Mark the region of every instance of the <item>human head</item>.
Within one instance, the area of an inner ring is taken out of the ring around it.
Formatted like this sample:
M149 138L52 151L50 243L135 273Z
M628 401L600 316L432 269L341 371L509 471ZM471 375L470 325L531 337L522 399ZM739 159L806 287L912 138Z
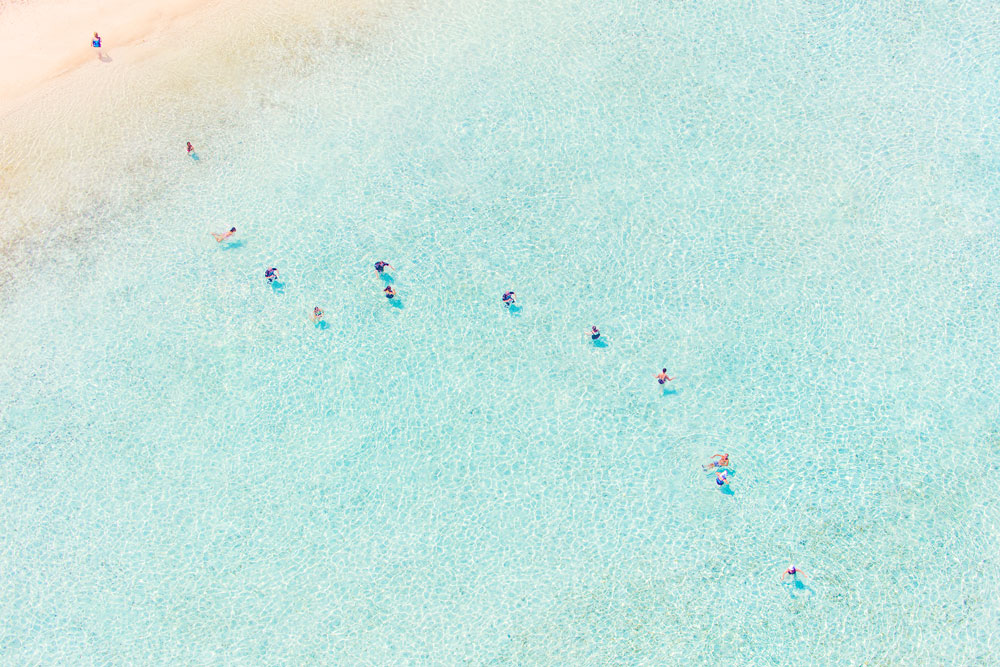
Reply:
M95 31L93 34L94 34L94 38L98 38L99 37L98 32Z
M235 232L236 230L235 226L234 228L233 226L230 230L231 232Z
M663 368L662 367L661 372L665 374L667 369Z

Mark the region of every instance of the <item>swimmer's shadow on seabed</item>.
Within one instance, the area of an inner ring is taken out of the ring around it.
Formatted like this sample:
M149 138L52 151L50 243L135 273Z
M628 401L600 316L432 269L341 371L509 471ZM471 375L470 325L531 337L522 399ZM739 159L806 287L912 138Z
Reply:
M816 594L814 590L799 579L795 578L790 583L785 581L784 585L787 586L789 594L792 599L797 599L800 594L805 597L812 597Z
M661 395L664 396L669 396L680 395L680 389L669 388L666 386L664 386Z
M246 242L243 240L237 240L237 241L226 243L220 244L222 250L233 250L241 248L245 246Z
M321 320L315 323L315 328L319 329L320 330L325 330L329 329L329 325L325 320Z
M519 306L515 304L511 304L507 309L510 314L514 316L519 316L523 309Z
M397 297L388 301L390 306L396 309L400 310L404 309L404 305L402 301Z
M276 281L270 283L270 286L273 291L278 294L284 294L285 283Z
M389 275L386 271L378 275L384 283L389 284L394 284L395 280L393 276Z
M591 341L593 347L602 349L608 347L609 344L603 337L598 339Z

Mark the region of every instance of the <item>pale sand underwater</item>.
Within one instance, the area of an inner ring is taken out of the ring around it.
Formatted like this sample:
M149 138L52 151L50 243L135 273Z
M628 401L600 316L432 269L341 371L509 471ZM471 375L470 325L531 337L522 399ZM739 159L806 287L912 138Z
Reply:
M307 0L288 4L246 0L217 0L206 3L187 0L130 3L120 0L68 4L62 0L44 0L38 3L8 4L0 15L0 61L11 64L0 72L0 250L9 259L71 230L52 228L52 219L72 220L90 216L95 203L119 196L140 196L142 192L124 192L144 181L129 175L185 156L185 142L192 141L197 149L212 132L232 123L232 115L246 113L252 96L291 71L308 73L310 52L325 42L360 41L390 15L394 3L374 0ZM94 31L102 34L104 59L100 62L89 42ZM0 272L0 284L7 283L11 269L8 261Z

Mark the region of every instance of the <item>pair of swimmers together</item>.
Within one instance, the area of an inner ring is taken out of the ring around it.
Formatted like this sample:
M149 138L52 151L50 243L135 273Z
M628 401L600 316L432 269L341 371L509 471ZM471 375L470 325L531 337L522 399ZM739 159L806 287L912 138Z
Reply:
M381 261L376 261L374 266L377 276L381 277L387 268L396 271L395 267L387 262ZM396 298L396 293L392 285L387 285L383 290L385 297L390 300Z
M716 484L721 487L725 486L729 484L728 471L723 469L728 467L730 462L728 453L722 454L714 454L708 464L703 465L703 469L706 471L716 470Z

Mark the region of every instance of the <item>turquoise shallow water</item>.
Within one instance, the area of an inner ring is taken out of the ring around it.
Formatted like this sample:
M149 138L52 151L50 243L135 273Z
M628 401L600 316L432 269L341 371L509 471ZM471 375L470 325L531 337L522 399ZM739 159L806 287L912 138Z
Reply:
M1 653L13 662L216 664L989 664L998 646L997 466L998 208L998 15L991 3L654 3L507 2L487 7L449 4L414 9L354 43L319 41L308 65L292 62L284 85L253 92L259 103L200 128L200 159L138 160L131 185L94 194L89 215L51 221L75 230L24 259L2 299L0 382ZM371 266L377 258L394 263L403 308L389 308ZM720 493L700 465L722 450L734 459L730 493ZM779 575L792 562L806 571L803 586L781 585ZM207 234L237 225L239 242L225 250ZM499 305L504 290L515 289L524 310L513 317ZM261 274L271 264L282 271L283 294L268 288ZM652 377L663 365L678 378L664 395ZM317 330L306 319L317 304L331 327ZM585 334L599 325L610 345L595 349Z

